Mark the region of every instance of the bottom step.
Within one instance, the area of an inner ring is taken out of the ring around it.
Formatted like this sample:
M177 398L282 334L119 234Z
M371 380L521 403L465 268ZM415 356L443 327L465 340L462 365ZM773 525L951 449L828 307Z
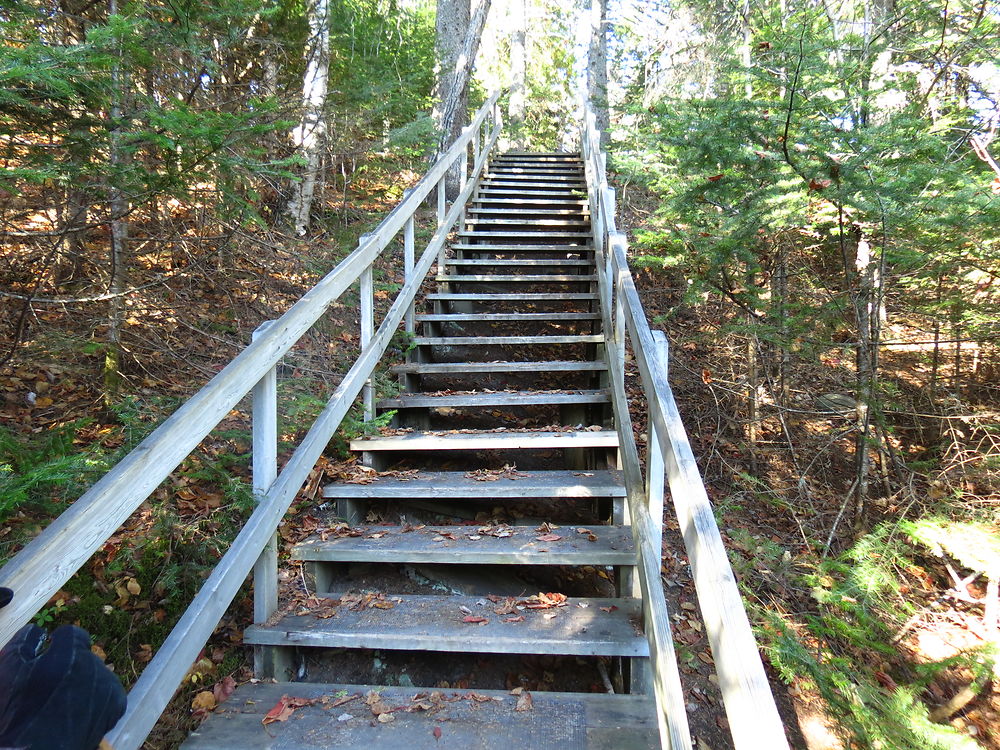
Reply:
M646 750L659 747L654 703L650 697L638 695L532 692L529 700L503 691L426 689L304 683L259 684L242 685L182 746L182 750L299 750L305 748L377 748L381 750L441 750L448 747L466 750L503 748L597 750ZM262 721L285 695L307 704L295 709L288 719L263 726ZM364 696L374 689L382 699L374 708L391 716L392 721L378 720Z

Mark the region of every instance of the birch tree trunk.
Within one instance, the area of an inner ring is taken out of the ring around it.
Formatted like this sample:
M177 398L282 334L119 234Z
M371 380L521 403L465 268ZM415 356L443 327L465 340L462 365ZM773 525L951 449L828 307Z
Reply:
M292 141L305 161L300 180L292 185L292 195L287 212L297 236L304 236L309 229L311 209L321 168L324 142L326 133L325 108L327 97L330 53L329 0L308 0L306 10L309 29L309 38L306 45L306 69L304 74L302 100L303 110L301 122L292 132Z
M525 148L523 129L525 115L526 95L526 41L527 23L526 0L511 0L509 13L510 27L510 52L511 82L508 107L508 120L514 136L514 143L517 148Z
M597 127L600 133L600 141L602 148L608 144L608 129L610 123L608 105L607 44L607 0L590 0L591 33L588 54L587 77L588 97L595 114Z

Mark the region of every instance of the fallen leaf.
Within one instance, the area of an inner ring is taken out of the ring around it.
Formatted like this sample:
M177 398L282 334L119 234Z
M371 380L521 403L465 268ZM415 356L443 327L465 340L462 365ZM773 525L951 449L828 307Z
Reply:
M464 617L462 621L465 623L474 624L484 624L490 622L487 618L476 616L472 616L471 615Z
M533 700L531 694L525 690L520 693L515 707L515 711L520 712L525 712L533 709Z
M276 705L263 717L262 724L267 725L273 723L287 721L296 708L312 705L314 701L309 699L299 698L283 695Z
M388 723L394 721L395 716L391 713L386 712L378 715L378 721L381 723Z
M710 175L707 179L711 182L715 182L721 180L724 175L725 174L719 174L711 176Z
M442 731L440 726L435 726L432 733L436 740L440 740L440 739L442 735Z
M213 693L216 703L222 703L230 697L235 690L236 686L235 679L231 676L227 676L215 684L213 688Z
M544 534L537 537L536 538L537 541L546 542L553 542L561 540L563 538L559 535L555 534L548 533L550 534Z
M212 691L205 690L196 694L191 704L191 708L194 712L205 711L211 711L216 707L217 703Z
M141 587L135 578L130 578L126 584L126 588L129 593L135 596L139 595L141 592Z

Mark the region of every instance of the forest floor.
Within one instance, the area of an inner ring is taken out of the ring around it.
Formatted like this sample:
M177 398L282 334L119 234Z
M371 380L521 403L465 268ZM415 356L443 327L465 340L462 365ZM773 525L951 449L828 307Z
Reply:
M376 176L356 185L351 209L306 243L263 234L239 239L228 253L130 298L124 338L128 355L121 398L108 407L101 378L107 309L102 305L32 305L29 330L0 371L1 464L10 464L25 481L4 486L18 502L0 500L0 563L5 560L241 349L258 323L276 317L355 246L356 238L392 207L400 185L415 180L413 173ZM736 570L756 621L773 612L795 627L817 608L815 582L824 561L848 549L867 530L940 492L927 477L915 477L910 493L876 498L862 527L843 511L853 464L846 417L815 409L819 396L851 392L852 372L837 349L814 363L796 362L790 387L794 408L768 415L751 452L740 410L742 349L724 330L728 320L709 300L694 306L683 298L684 280L661 270L636 269L636 277L650 321L667 331L671 344L670 377ZM247 486L249 443L248 404L241 404L171 476L37 618L41 625L75 620L95 633L95 648L128 684L137 676L253 506ZM958 592L943 558L913 553L899 574L917 615L903 627L889 622L898 639L879 655L874 674L887 693L924 663L957 657L989 637L982 625L983 578L972 579ZM700 750L729 747L727 727L683 549L668 502L663 564L682 669ZM281 441L285 452L322 404L320 397L358 351L357 314L349 294L334 307L321 329L289 354L283 368ZM170 749L219 701L250 676L250 657L238 643L253 610L248 586L217 629L148 747ZM816 681L801 680L787 686L773 669L775 691L794 746L816 750L850 747L836 733ZM990 750L1000 748L1000 701L995 680L946 719ZM335 461L316 470L279 531L287 547L309 526L323 474L339 472ZM919 697L930 705L945 703L975 679L967 662L933 672ZM191 260L168 252L144 255L134 283L176 271ZM640 229L650 207L635 192L622 199L624 229ZM913 430L896 439L897 450L918 459L930 441ZM888 366L904 386L914 369L913 354L890 354ZM402 280L386 267L376 279L384 298ZM644 440L642 396L632 392L638 439ZM3 299L5 321L14 321L23 309L17 299ZM977 497L996 500L991 487L976 487ZM803 629L802 640L821 650L822 645ZM864 657L839 644L841 658ZM777 637L765 645L773 654L783 642Z

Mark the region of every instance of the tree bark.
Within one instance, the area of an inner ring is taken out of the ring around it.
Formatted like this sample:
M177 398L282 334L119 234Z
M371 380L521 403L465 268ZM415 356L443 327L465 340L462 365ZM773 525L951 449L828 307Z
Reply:
M596 118L596 123L600 136L601 148L606 147L609 137L608 131L610 123L608 103L607 44L607 0L590 0L590 11L591 31L588 55L587 75L588 97Z
M108 290L110 296L108 344L104 363L104 396L106 404L110 406L116 399L120 387L122 353L121 330L124 319L124 290L127 282L128 250L127 246L128 234L128 198L117 182L121 177L123 158L121 141L122 101L124 87L120 62L116 62L111 70L112 90L112 100L109 113L111 122L110 143L110 183L108 187L110 219L110 280ZM117 0L109 0L109 15L117 14Z
M439 131L438 156L444 153L461 134L468 109L468 85L477 55L482 33L491 7L491 0L480 0L474 13L470 12L470 0L437 0L436 41L437 65L435 70L434 105L432 113ZM446 187L449 197L453 199L458 192L460 163L449 173Z
M302 105L303 112L300 124L292 131L292 139L299 153L305 161L300 180L292 185L292 195L287 211L295 232L299 236L305 235L309 228L311 210L321 169L326 130L325 109L327 97L330 53L329 0L309 0L306 11L310 34L306 47L306 69L303 79Z
M526 105L526 0L511 0L510 11L510 52L511 82L508 107L508 115L509 125L514 136L515 147L522 148L526 146L523 133Z

